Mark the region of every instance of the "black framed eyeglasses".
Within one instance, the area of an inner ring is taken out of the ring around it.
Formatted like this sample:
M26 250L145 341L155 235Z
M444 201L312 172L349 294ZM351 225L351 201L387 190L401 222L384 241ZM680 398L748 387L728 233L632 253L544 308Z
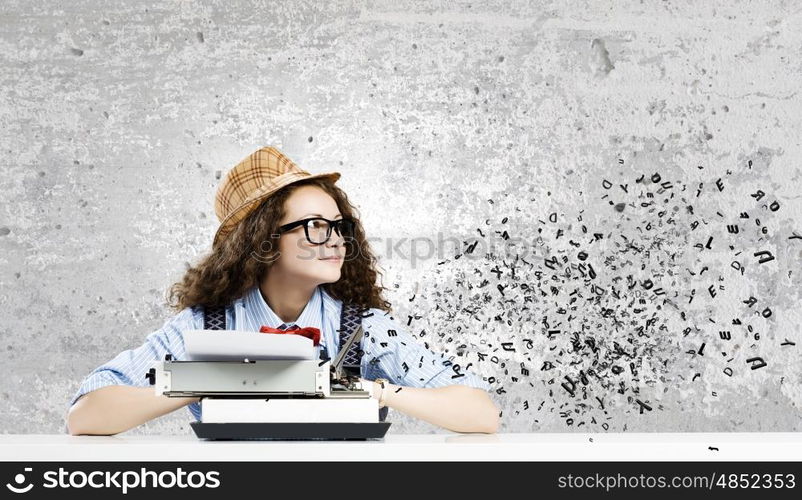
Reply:
M300 220L283 225L278 228L279 235L292 230L299 226L303 227L307 241L313 244L322 244L328 241L331 235L332 229L340 236L346 238L353 237L355 223L352 219L344 218L334 220L330 220L320 217L314 217Z

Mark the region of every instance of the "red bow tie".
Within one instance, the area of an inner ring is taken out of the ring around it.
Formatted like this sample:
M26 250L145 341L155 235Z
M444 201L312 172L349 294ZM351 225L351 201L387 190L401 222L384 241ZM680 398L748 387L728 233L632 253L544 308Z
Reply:
M302 335L313 340L313 345L319 345L320 339L320 329L313 327L308 327L282 330L264 325L258 330L262 333L291 334L297 334Z

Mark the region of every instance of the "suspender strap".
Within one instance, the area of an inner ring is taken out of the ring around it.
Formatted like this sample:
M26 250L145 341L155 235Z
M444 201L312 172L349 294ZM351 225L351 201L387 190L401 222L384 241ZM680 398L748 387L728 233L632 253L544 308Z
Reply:
M359 325L354 333L348 336L347 340L341 346L335 359L332 364L332 366L338 376L342 376L344 370L355 375L359 373L361 368L359 364L354 365L354 354L352 353L352 349L355 344L358 349L363 332L361 325ZM350 353L351 364L346 367L344 366L344 362Z
M363 334L361 326L362 319L359 307L353 304L343 303L341 312L339 348L338 355L334 363L338 373L345 372L359 377L361 373L361 363L362 351L360 347L360 340Z
M362 327L362 322L363 312L358 306L343 302L341 313L339 351L334 363L336 367L338 362L342 363L341 369L348 373L358 376L362 376L361 367L361 360L363 355L363 351L360 347L360 341L364 334ZM390 408L385 406L379 409L379 421L384 422ZM339 368L337 373L340 373Z
M209 330L226 330L226 314L225 307L221 306L208 308L204 308L204 329Z

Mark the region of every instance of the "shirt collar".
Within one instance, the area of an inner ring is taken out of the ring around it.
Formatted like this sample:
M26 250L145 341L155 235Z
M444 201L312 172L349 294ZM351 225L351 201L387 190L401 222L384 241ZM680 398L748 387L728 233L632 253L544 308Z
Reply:
M258 284L250 289L245 297L245 307L249 311L249 315L255 323L254 330L258 331L261 325L265 325L273 328L277 328L285 324L271 308L264 299L262 295ZM318 285L297 320L293 322L286 323L287 327L294 325L301 327L314 327L320 329L322 328L322 290Z

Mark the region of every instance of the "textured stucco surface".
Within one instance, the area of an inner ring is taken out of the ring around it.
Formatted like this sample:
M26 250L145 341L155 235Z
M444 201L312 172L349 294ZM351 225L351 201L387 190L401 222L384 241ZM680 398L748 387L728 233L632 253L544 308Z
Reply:
M170 315L162 295L189 262L208 250L216 225L212 202L219 175L258 147L274 144L310 172L335 169L373 239L396 312L412 333L493 381L494 397L503 410L502 431L802 431L800 274L802 222L800 159L802 9L789 2L410 2L44 1L2 0L0 12L0 346L4 376L0 380L0 433L62 433L67 402L86 373L124 349L137 346ZM189 413L184 409L129 431L135 433L189 433ZM391 411L392 432L441 432L432 426ZM439 239L457 242L431 254ZM760 264L759 250L772 252L773 260Z

